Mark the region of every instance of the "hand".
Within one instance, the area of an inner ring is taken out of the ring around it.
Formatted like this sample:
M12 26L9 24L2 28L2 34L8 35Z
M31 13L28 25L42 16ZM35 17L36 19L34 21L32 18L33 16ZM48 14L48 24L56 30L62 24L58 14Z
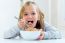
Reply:
M26 21L24 19L20 19L18 23L18 25L20 29L24 29L25 27Z
M41 31L41 33L39 37L38 36L37 40L43 40L44 38L44 34L43 33L45 32Z

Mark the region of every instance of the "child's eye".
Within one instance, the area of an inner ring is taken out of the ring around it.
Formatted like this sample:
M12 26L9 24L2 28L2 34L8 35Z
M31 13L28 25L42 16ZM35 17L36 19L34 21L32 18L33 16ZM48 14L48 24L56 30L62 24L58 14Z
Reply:
M35 15L35 13L32 13L32 15Z
M25 14L23 15L27 15L29 14Z

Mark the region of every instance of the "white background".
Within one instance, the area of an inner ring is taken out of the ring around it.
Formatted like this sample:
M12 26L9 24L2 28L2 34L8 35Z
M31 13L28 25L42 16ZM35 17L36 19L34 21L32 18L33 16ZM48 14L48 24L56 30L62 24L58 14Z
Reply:
M16 24L17 24L17 19L16 21L15 16L18 16L19 12L20 0L0 0L0 37L2 37L1 34L2 36L4 31L9 29Z

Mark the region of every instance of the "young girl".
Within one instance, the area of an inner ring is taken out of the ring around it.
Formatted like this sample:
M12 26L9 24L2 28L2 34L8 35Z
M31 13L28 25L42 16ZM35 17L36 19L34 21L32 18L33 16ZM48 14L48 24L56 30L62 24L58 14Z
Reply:
M4 33L4 38L9 39L13 38L17 36L20 36L20 32L21 30L26 31L39 31L37 30L43 31L39 34L41 35L36 39L42 40L43 39L54 39L61 38L61 34L56 30L55 29L55 28L49 25L44 22L44 15L40 10L37 5L33 2L28 1L28 2L25 3L23 7L22 7L20 12L19 19L17 26L15 26L11 29L8 31Z

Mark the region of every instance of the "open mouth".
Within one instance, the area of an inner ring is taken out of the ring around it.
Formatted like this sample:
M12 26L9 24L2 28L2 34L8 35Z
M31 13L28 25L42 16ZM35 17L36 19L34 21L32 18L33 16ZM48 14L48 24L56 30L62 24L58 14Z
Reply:
M28 23L33 23L33 21L28 21Z

